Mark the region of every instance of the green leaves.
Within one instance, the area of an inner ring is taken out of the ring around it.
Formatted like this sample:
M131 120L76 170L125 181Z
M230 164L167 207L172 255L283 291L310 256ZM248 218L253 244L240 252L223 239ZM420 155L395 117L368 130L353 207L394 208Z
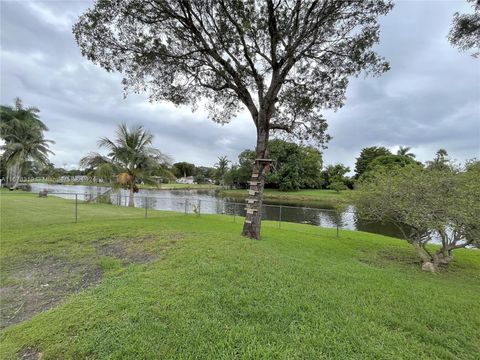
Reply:
M167 157L157 149L151 146L153 139L153 134L146 130L141 126L136 126L129 129L125 123L119 125L116 131L116 138L112 140L106 137L100 138L98 142L99 147L107 149L109 152L107 156L103 156L97 153L91 153L82 159L80 163L84 167L91 168L96 177L110 177L114 174L127 173L129 178L128 184L121 184L129 187L134 186L138 181L151 182L151 174L167 161Z
M132 0L128 1L98 1L81 16L72 30L83 55L108 71L117 71L123 73L125 90L148 92L152 100L165 100L194 107L204 101L213 121L226 124L244 107L248 109L255 124L263 129L286 132L296 139L318 142L319 146L330 139L326 132L326 120L320 115L325 108L336 109L343 105L349 77L364 71L377 76L388 69L388 63L371 48L379 39L378 18L388 13L394 7L391 0L359 1L289 1L267 2L259 0L244 1L230 0L215 1Z
M29 162L33 162L35 166L44 166L48 164L48 156L53 153L49 148L49 144L55 143L51 140L45 139L43 132L48 130L45 124L38 117L39 110L34 107L25 108L21 100L17 98L14 106L1 106L0 111L0 128L1 138L6 142L1 148L3 151L2 160L7 166L7 181L13 184L13 188L17 185L20 177L27 168Z
M426 169L413 165L408 165L393 172L385 167L379 167L358 182L356 205L361 218L377 221L387 221L410 230L404 233L406 240L423 247L432 239L432 235L436 234L441 241L441 247L438 253L447 254L451 258L451 252L455 249L478 243L480 224L480 167L470 164L464 171L456 172L436 168ZM436 255L432 255L433 261Z

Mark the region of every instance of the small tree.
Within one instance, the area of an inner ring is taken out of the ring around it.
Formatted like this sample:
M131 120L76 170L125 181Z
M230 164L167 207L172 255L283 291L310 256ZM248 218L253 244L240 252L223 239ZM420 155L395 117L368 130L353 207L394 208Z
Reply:
M221 186L225 186L225 176L228 170L228 165L230 162L227 157L226 155L218 157L218 161L215 165L216 171L216 176Z
M328 189L333 190L338 193L343 190L347 190L348 189L346 185L342 182L339 182L338 181L331 183L328 187Z
M81 17L73 29L78 44L84 56L108 70L122 72L125 76L123 83L126 89L136 91L149 90L152 100L166 100L178 104L197 105L200 99L207 99L211 118L219 123L226 123L243 107L247 109L256 128L256 160L253 165L249 202L242 235L257 239L260 237L262 198L265 180L269 166L267 144L272 131L285 132L302 140L314 140L321 144L325 141L326 123L320 112L325 108L338 109L343 105L349 77L357 75L364 70L373 74L381 74L388 69L388 64L371 49L379 39L378 17L388 13L393 6L390 0L339 1L335 0L308 1L272 0L204 0L200 1L154 0L131 0L127 1L99 1Z
M322 172L323 176L324 186L325 188L337 191L344 190L348 188L347 184L351 181L349 178L345 176L350 170L350 168L342 164L337 164L333 165L328 165Z
M112 140L106 137L99 139L98 143L99 147L107 149L109 152L106 157L96 153L91 153L80 161L80 166L93 168L100 171L105 164L110 164L116 171L116 181L117 185L126 189L129 191L129 201L128 206L134 207L134 194L139 190L137 184L140 181L156 184L151 178L152 172L157 169L159 164L166 161L167 157L161 153L158 149L152 147L153 135L141 126L137 126L131 129L124 124L120 124L117 129L116 139Z
M480 173L476 170L457 173L449 171L424 169L414 165L408 165L393 172L385 168L379 168L367 178L360 181L357 186L356 206L360 217L366 220L381 221L387 221L399 227L405 240L412 244L422 261L424 269L434 271L442 265L447 265L453 258L452 250L474 244L479 234L480 205L477 200L480 196ZM441 243L439 249L433 253L427 246L431 241L434 234L440 235Z
M238 155L238 165L233 165L230 169L226 176L226 183L233 186L241 188L247 188L249 184L248 183L251 178L252 172L252 166L254 163L256 155L254 151L246 149Z

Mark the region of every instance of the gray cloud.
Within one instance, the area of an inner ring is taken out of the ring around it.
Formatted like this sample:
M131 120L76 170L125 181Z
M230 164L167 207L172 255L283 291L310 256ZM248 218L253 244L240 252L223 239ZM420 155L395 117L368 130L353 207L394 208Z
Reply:
M12 103L14 96L20 96L26 104L40 107L42 118L51 129L47 136L57 142L53 147L56 154L53 159L58 166L77 165L80 158L90 151L95 151L98 136L112 136L116 125L121 122L129 124L142 124L156 135L155 145L178 161L189 161L204 165L213 165L218 155L227 154L233 161L241 150L254 147L255 132L252 122L245 112L229 124L221 126L208 120L204 111L192 112L185 108L178 108L166 103L149 103L145 95L131 94L124 99L120 75L107 72L82 58L71 33L71 26L82 12L91 5L91 1L49 1L25 2L1 1L1 104ZM361 147L381 145L394 149L399 145L411 145L421 161L432 158L438 147L446 148L454 158L461 160L480 155L480 61L451 47L446 38L454 11L470 11L464 1L398 1L395 10L382 20L382 38L377 50L390 61L392 70L380 78L353 78L348 91L346 105L336 113L326 112L333 139L325 153L326 163L342 162L352 167Z

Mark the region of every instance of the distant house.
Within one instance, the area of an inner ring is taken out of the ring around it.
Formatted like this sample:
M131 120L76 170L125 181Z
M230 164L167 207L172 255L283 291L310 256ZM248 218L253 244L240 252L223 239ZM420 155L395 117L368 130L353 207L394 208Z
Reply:
M152 177L156 184L160 184L163 183L163 177L159 176L154 176Z
M195 184L194 177L192 176L187 176L189 177L184 177L176 179L176 183L181 184Z
M59 178L58 181L63 182L86 182L90 180L88 176L83 175L67 176L64 175ZM96 182L98 182L97 180Z

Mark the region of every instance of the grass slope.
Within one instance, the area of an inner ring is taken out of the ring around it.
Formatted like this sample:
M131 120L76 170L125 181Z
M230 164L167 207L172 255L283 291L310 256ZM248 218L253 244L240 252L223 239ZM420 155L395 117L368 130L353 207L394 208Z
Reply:
M282 224L281 231L272 223L264 223L262 241L252 241L239 236L241 224L233 222L231 216L196 216L153 211L148 219L143 219L143 209L119 208L107 205L81 205L79 223L72 223L72 202L52 197L46 199L20 194L1 196L1 267L2 309L13 307L14 311L23 312L22 301L34 292L40 301L51 301L27 315L24 321L7 327L0 333L0 358L85 359L377 359L477 359L480 352L480 315L478 308L480 289L480 255L478 251L460 250L449 270L438 274L422 273L411 248L398 240L371 234L344 231L338 240L333 231L295 224ZM26 291L24 296L14 299L7 297L9 292ZM85 282L84 272L98 274ZM32 317L34 312L51 308ZM44 294L51 286L53 294ZM25 273L26 267L37 271Z

